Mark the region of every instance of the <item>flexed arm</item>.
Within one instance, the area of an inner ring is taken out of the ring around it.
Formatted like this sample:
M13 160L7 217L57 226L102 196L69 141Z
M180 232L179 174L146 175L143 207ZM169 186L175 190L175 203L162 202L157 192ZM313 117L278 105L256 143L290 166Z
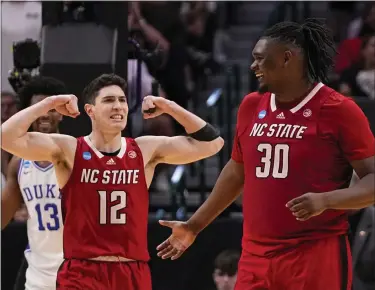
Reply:
M185 164L209 157L220 151L224 144L224 140L220 136L218 132L209 124L199 117L183 108L175 103L166 99L159 97L149 96L144 99L143 108L145 118L153 118L165 113L171 116L184 127L189 136L177 136L173 137L159 136L144 136L136 139L138 144L148 157L146 157L146 162L164 163L171 164ZM151 109L153 113L146 113Z
M59 95L49 97L40 102L21 111L14 115L1 125L1 129L2 137L1 148L12 154L28 160L45 161L55 162L58 157L63 155L63 148L62 144L66 141L71 141L75 140L73 137L65 135L55 134L46 134L35 132L27 132L33 122L40 117L46 114L51 110L55 109L61 114L75 118L79 115L77 103L77 98L73 95Z

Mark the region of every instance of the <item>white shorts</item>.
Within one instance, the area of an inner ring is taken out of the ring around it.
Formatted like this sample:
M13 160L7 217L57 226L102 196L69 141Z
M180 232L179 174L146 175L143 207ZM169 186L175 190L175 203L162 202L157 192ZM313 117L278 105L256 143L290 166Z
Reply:
M51 273L51 275L46 274L48 273L43 273L33 268L29 266L26 272L26 277L25 290L56 290L56 286L57 270L56 273Z
M25 253L26 258L28 263L28 267L26 271L26 277L25 290L56 290L56 286L57 272L63 260L58 259L50 261L47 265L46 261L35 255L29 252L30 253Z

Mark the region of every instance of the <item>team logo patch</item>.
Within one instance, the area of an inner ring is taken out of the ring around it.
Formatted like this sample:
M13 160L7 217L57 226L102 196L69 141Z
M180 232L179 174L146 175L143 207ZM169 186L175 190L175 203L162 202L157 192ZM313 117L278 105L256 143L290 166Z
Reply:
M137 157L137 155L135 151L129 151L128 154L129 157L133 159Z
M31 166L31 162L29 161L24 161L23 166L25 169L29 168Z
M263 110L259 112L258 117L259 119L263 119L266 115L266 110Z
M83 158L86 160L90 160L91 158L91 153L89 152L83 152Z
M306 117L310 117L312 115L312 111L309 109L305 109L303 112L303 116Z

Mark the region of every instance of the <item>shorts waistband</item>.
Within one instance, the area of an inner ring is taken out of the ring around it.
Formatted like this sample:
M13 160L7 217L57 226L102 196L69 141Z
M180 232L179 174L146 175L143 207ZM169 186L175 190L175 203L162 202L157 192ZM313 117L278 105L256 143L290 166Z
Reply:
M98 256L100 257L90 258L88 260L98 261L107 262L134 262L135 260L118 256Z

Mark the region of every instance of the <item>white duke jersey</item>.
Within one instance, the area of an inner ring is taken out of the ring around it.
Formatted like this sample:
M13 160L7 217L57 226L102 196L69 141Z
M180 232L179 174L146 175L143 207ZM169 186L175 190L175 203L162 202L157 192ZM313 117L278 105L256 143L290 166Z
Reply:
M27 222L27 231L29 244L24 253L29 265L26 274L26 290L42 289L56 289L56 277L58 269L63 261L63 241L62 236L63 232L63 228L61 212L61 196L53 165L51 164L43 168L33 161L21 160L18 175L18 180L22 195L29 214L29 218Z

